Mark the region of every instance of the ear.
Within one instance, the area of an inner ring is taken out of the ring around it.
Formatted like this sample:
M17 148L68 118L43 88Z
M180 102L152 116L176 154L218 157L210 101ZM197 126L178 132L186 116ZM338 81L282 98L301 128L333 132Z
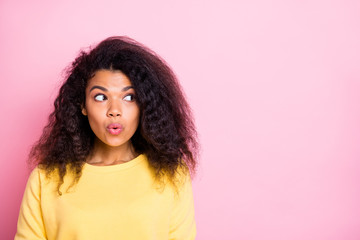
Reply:
M83 106L82 105L82 110L81 110L83 115L86 116L87 116L87 111L85 107Z

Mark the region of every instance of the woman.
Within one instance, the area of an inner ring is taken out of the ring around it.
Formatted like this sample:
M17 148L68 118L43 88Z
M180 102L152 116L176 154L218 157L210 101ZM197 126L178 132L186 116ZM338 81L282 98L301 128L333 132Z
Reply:
M87 239L195 239L196 232L190 176L195 171L198 148L195 130L190 110L174 74L162 59L149 49L127 37L111 37L102 42L89 52L82 52L69 68L67 77L61 88L54 104L55 108L41 137L30 153L30 160L37 165L30 175L24 195L20 211L15 239Z

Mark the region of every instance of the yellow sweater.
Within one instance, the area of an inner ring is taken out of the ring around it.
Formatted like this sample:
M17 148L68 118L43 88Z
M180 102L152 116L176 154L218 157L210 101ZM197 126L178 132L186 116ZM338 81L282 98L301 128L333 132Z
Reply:
M121 239L130 240L134 239L145 240L179 239L183 240L195 239L196 232L191 181L188 175L182 179L186 182L178 187L178 194L169 183L162 187L154 182L154 178L145 155L141 155L126 163L109 166L96 166L85 164L83 170L81 178L77 184L68 189L72 181L72 177L66 176L65 181L60 190L64 193L60 197L57 192L57 182L52 178L46 178L44 172L38 168L34 169L29 178L22 201L15 240L27 239L70 240L114 240Z

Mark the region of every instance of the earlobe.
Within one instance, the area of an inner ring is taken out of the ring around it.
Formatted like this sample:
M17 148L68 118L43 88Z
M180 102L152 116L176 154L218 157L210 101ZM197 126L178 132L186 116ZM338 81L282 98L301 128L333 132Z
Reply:
M87 116L87 112L85 108L83 106L82 110L82 114L85 116Z

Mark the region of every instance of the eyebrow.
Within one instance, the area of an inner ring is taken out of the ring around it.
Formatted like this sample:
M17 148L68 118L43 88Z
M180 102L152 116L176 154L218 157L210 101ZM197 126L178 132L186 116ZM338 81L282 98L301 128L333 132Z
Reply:
M104 87L95 85L95 86L92 87L89 92L90 92L95 89L99 89L105 92L109 92L107 91L109 90ZM132 86L128 86L124 87L121 91L123 92L126 91L130 89L134 89L134 87Z

